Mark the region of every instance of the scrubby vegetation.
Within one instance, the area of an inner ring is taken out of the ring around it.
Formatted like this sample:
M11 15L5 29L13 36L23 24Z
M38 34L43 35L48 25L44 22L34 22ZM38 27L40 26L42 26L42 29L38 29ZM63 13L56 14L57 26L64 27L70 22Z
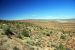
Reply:
M75 27L74 29L75 23L68 24L65 24L61 23L59 24L58 22L58 26L56 23L50 23L50 27L49 24L47 26L47 22L25 22L11 21L5 21L1 20L0 23L0 50L75 50ZM64 28L66 25L68 25L68 27ZM68 30L66 29L68 28Z

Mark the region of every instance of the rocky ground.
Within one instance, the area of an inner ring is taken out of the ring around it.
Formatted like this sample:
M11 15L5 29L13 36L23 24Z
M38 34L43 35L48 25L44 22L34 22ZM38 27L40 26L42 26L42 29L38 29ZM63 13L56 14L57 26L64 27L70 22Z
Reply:
M67 27L65 25L64 23L62 27L63 28L63 29L61 29L61 27L57 27L57 23L56 26L53 24L54 26L51 25L49 26L49 22L47 26L47 23L44 23L42 24L38 22L37 24L32 22L8 22L10 21L5 22L1 21L0 24L0 50L75 50L75 32L74 31L75 31L74 27L75 23L69 24L70 25L67 24L69 27L66 28L69 28L70 31L63 31L66 30L64 27ZM51 26L53 27L51 28L50 29ZM59 28L57 29L54 28ZM60 26L59 24L58 26ZM71 31L72 29L73 31Z

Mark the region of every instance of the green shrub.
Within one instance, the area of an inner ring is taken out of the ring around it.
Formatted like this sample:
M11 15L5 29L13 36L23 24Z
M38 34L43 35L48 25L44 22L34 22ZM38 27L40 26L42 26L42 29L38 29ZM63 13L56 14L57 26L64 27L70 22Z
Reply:
M67 49L63 46L65 45L60 44L59 47L58 47L54 50L65 50Z
M50 36L50 33L47 33L46 36Z
M34 45L34 40L29 37L24 37L26 43L30 45Z
M61 35L60 39L65 39L65 35Z
M45 34L48 35L46 36L50 36L53 32L51 31Z
M12 35L16 35L10 30L9 26L8 28L5 28L4 32L6 33L4 34L8 36L8 38L11 38Z
M29 32L29 31L25 29L22 31L22 35L25 37L30 37Z
M21 50L19 48L15 47L14 46L13 50Z

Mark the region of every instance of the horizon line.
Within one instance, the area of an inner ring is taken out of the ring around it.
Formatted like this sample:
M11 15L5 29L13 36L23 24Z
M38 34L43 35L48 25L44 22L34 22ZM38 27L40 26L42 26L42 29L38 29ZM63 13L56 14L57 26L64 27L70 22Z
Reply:
M30 19L0 19L1 20L11 20L9 21L18 20L56 20L61 19L59 20L64 19L75 19L75 18L56 18L58 19L54 18L54 19L52 18L48 19L40 18L32 18Z

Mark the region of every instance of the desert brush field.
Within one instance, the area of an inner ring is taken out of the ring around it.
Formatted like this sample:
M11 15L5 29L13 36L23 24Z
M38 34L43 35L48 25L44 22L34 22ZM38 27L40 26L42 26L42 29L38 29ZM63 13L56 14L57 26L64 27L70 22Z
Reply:
M73 20L66 20L68 21L62 20L54 20L56 21L52 20L46 20L48 21L42 20L22 20L12 21L0 20L0 50L75 50L75 20L71 21Z

